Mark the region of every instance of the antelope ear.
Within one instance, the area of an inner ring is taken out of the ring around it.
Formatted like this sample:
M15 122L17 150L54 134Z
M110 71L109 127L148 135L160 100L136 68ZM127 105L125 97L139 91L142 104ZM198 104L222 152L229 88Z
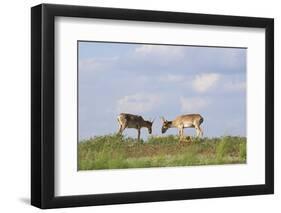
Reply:
M159 118L164 122L166 121L164 117L163 116Z
M154 124L155 118L151 121L153 125L153 122Z

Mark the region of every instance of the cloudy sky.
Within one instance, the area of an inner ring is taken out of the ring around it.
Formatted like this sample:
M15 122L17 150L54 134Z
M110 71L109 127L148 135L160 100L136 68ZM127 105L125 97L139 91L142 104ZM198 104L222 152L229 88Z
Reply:
M153 135L160 135L161 122L159 117L163 116L168 120L172 120L178 115L192 113L200 113L204 118L203 128L205 136L212 137L226 135L246 135L246 49L190 46L155 45L93 42L78 42L79 103L79 140L87 138L116 132L118 128L117 117L119 113L126 112L141 115L146 119L156 119L153 128ZM125 130L125 135L136 136L136 130ZM195 129L186 129L185 134L195 134ZM147 138L147 129L142 129L142 137ZM171 129L165 134L176 134L177 130Z

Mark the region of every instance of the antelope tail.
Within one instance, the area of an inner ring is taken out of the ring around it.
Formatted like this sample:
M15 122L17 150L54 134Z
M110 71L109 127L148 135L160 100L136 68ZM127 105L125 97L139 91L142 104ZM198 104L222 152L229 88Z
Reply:
M199 121L201 125L202 122L203 123L204 120L202 116Z

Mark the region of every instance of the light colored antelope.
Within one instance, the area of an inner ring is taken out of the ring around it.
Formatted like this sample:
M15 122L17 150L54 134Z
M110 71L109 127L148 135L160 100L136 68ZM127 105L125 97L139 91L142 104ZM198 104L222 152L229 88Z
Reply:
M178 128L180 137L181 139L184 135L184 128L195 128L196 130L196 136L203 136L203 131L201 127L199 126L201 125L203 121L203 117L199 114L185 114L187 115L182 115L175 118L174 120L170 121L165 120L165 118L163 117L161 118L163 122L162 127L162 134L166 132L168 128Z
M152 126L154 121L148 121L143 119L142 116L130 114L125 113L121 113L117 118L117 120L119 125L119 129L118 134L122 134L123 132L126 128L132 128L137 129L138 133L138 142L140 139L141 128L144 127L148 129L149 134L153 133L152 132Z

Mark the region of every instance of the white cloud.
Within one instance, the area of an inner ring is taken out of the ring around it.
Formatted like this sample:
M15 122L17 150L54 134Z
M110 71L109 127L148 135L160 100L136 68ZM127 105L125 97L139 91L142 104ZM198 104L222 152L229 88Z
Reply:
M97 72L103 70L110 67L112 65L118 61L118 57L108 57L106 58L90 58L84 59L79 61L79 69L80 71L93 72Z
M149 58L154 57L151 59L161 59L164 64L166 60L170 61L175 60L180 60L184 58L184 47L174 46L164 45L166 46L160 45L143 45L139 47L138 47L135 49L135 53L139 56L147 57Z
M117 112L119 113L123 112L140 114L146 112L150 111L154 109L158 106L159 106L161 99L160 95L155 94L137 93L136 94L125 96L118 100L117 103Z
M214 88L220 79L221 78L220 74L214 73L203 73L205 74L196 75L194 80L192 82L192 86L195 91L202 93L206 92L211 89Z
M208 106L209 104L209 100L202 98L196 97L188 98L184 97L180 97L181 111L184 113L199 113L199 109L200 110Z

